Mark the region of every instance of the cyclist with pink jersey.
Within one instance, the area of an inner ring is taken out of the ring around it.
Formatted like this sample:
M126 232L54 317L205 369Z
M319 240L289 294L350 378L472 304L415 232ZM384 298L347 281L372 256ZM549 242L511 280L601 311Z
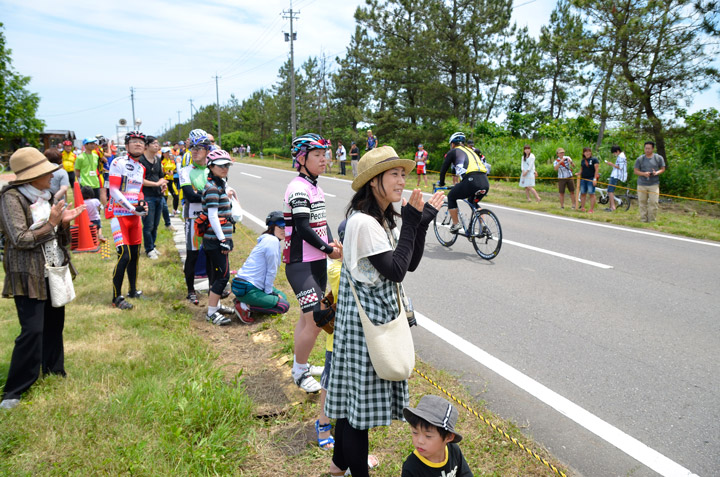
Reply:
M333 241L326 219L325 199L324 194L317 182L326 165L325 151L329 146L329 141L316 134L306 134L293 139L291 152L299 174L288 186L284 198L285 241L283 252L283 261L286 265L286 275L300 305L301 315L295 327L294 338L295 353L292 373L295 383L307 393L320 392L321 386L312 375L320 375L324 369L320 366L310 366L307 360L323 324L331 320L335 313L330 309L320 309L327 282L326 258L336 259L342 257L342 246Z

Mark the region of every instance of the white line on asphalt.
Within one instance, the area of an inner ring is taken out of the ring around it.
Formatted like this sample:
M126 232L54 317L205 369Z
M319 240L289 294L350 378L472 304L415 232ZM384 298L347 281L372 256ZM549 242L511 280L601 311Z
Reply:
M265 229L266 225L264 221L256 217L245 210L243 210L243 219L247 217L249 219L253 222L257 224L262 228Z
M682 477L697 476L689 470L589 412L526 375L493 356L449 330L441 326L422 314L416 311L415 316L419 325L458 350L517 386L536 398L645 465L663 476L671 477Z
M255 178L259 179L263 179L261 178L263 177L259 176L244 172L241 172L241 174Z
M589 220L583 220L560 216L546 213L542 213L509 207L497 205L490 202L485 202L493 208L528 214L553 219L566 221L611 229L616 230L661 238L669 239L710 246L720 247L720 243L705 241L666 234L655 233L637 229L615 226L601 223ZM277 171L293 173L295 172L281 169L277 169L268 167L249 164L243 164L243 165L256 167L266 169L272 169ZM348 180L331 177L323 177L323 179L334 180L346 182L352 182ZM430 193L422 193L427 196L433 195ZM404 192L411 193L410 189Z
M535 251L570 260L604 269L610 269L614 268L613 266L580 258L549 250L508 240L503 238L502 243L504 244L508 244Z
M688 242L703 245L720 247L720 243L716 243L666 234L662 234L648 231L605 224L589 220L584 220L531 211L502 206L487 202L494 209L496 208L548 218L559 220L567 221L616 230L662 238Z
M337 195L328 193L326 192L324 192L325 197L326 196L333 197L337 197Z

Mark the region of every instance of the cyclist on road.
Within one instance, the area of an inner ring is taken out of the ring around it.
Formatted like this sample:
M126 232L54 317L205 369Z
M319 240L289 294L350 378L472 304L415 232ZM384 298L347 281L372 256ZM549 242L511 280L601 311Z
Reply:
M448 208L452 222L450 232L456 233L462 228L459 222L457 201L477 195L480 200L489 192L489 182L487 176L487 169L479 156L465 144L466 138L464 133L456 132L450 138L451 149L446 155L440 173L439 186L444 186L445 175L450 166L454 165L456 173L462 180L452 188L448 194Z
M129 284L128 298L141 298L142 292L136 288L139 259L139 251L142 240L142 232L141 217L147 213L143 203L142 187L145 176L145 170L139 161L145 150L145 135L138 131L131 131L125 135L125 143L128 155L115 159L111 165L109 173L110 202L108 206L108 213L114 217L113 224L113 235L117 249L118 259L113 274L113 296L112 305L122 310L132 309L133 305L126 301L121 291L126 270Z
M284 199L285 242L283 250L283 261L286 265L286 275L300 305L301 315L296 325L294 335L294 347L295 353L292 374L295 383L307 393L320 392L321 386L311 375L313 371L308 363L310 353L321 329L320 323L326 323L328 310L321 310L321 303L327 283L327 258L336 259L342 256L342 248L332 240L330 229L327 224L324 193L317 183L318 177L325 169L325 151L329 146L329 141L316 134L307 134L293 139L291 153L300 174L288 184Z

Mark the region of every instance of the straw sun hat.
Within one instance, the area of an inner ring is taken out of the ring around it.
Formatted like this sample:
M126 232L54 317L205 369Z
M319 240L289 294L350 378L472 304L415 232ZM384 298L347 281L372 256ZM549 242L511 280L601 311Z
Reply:
M47 159L43 153L32 147L25 147L19 149L10 156L9 164L12 171L16 176L16 180L12 181L12 185L19 185L31 182L49 173L56 171L61 166L52 163Z
M363 155L357 165L358 173L357 177L352 181L352 189L357 192L369 181L374 177L387 170L399 167L403 167L408 175L413 169L416 163L412 160L399 158L395 150L389 146L382 146L373 149Z

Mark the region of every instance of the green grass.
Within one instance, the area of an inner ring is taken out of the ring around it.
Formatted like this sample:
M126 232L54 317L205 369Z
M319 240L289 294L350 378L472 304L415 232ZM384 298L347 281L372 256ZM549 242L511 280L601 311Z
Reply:
M17 409L0 413L0 475L239 475L250 476L285 475L327 475L330 455L315 445L313 424L318 414L318 395L306 395L289 383L293 330L299 311L294 299L289 314L267 319L255 326L210 327L203 322L201 308L187 306L179 259L169 233L161 229L158 242L163 255L156 262L141 258L139 286L149 298L135 302L135 310L124 312L110 308L110 278L115 259L102 260L99 254L75 254L72 260L80 272L75 282L78 298L66 308L65 344L67 378L51 377L41 379L27 392ZM464 435L462 450L476 475L549 475L551 471L463 409L457 429ZM375 477L397 476L404 460L412 450L407 424L396 422L390 427L370 431L370 449L381 458L381 466L372 472ZM291 398L291 404L265 421L254 417L263 402L252 402L245 384L252 374L267 368ZM418 361L416 366L509 433L559 466L545 450L522 435L518 428L489 414L462 386L456 378ZM0 300L0 387L5 383L14 339L19 331L13 300ZM255 234L241 225L235 236L236 249L229 260L235 269L255 244ZM242 341L249 342L260 333L273 333L277 339L256 345L254 349L243 348L250 358L242 363L223 346L235 346ZM411 405L416 405L422 394L441 394L425 380L414 374L410 380ZM320 336L310 359L316 364L324 361L324 335ZM291 290L281 269L275 284L287 293ZM281 357L290 358L280 373L275 361Z

